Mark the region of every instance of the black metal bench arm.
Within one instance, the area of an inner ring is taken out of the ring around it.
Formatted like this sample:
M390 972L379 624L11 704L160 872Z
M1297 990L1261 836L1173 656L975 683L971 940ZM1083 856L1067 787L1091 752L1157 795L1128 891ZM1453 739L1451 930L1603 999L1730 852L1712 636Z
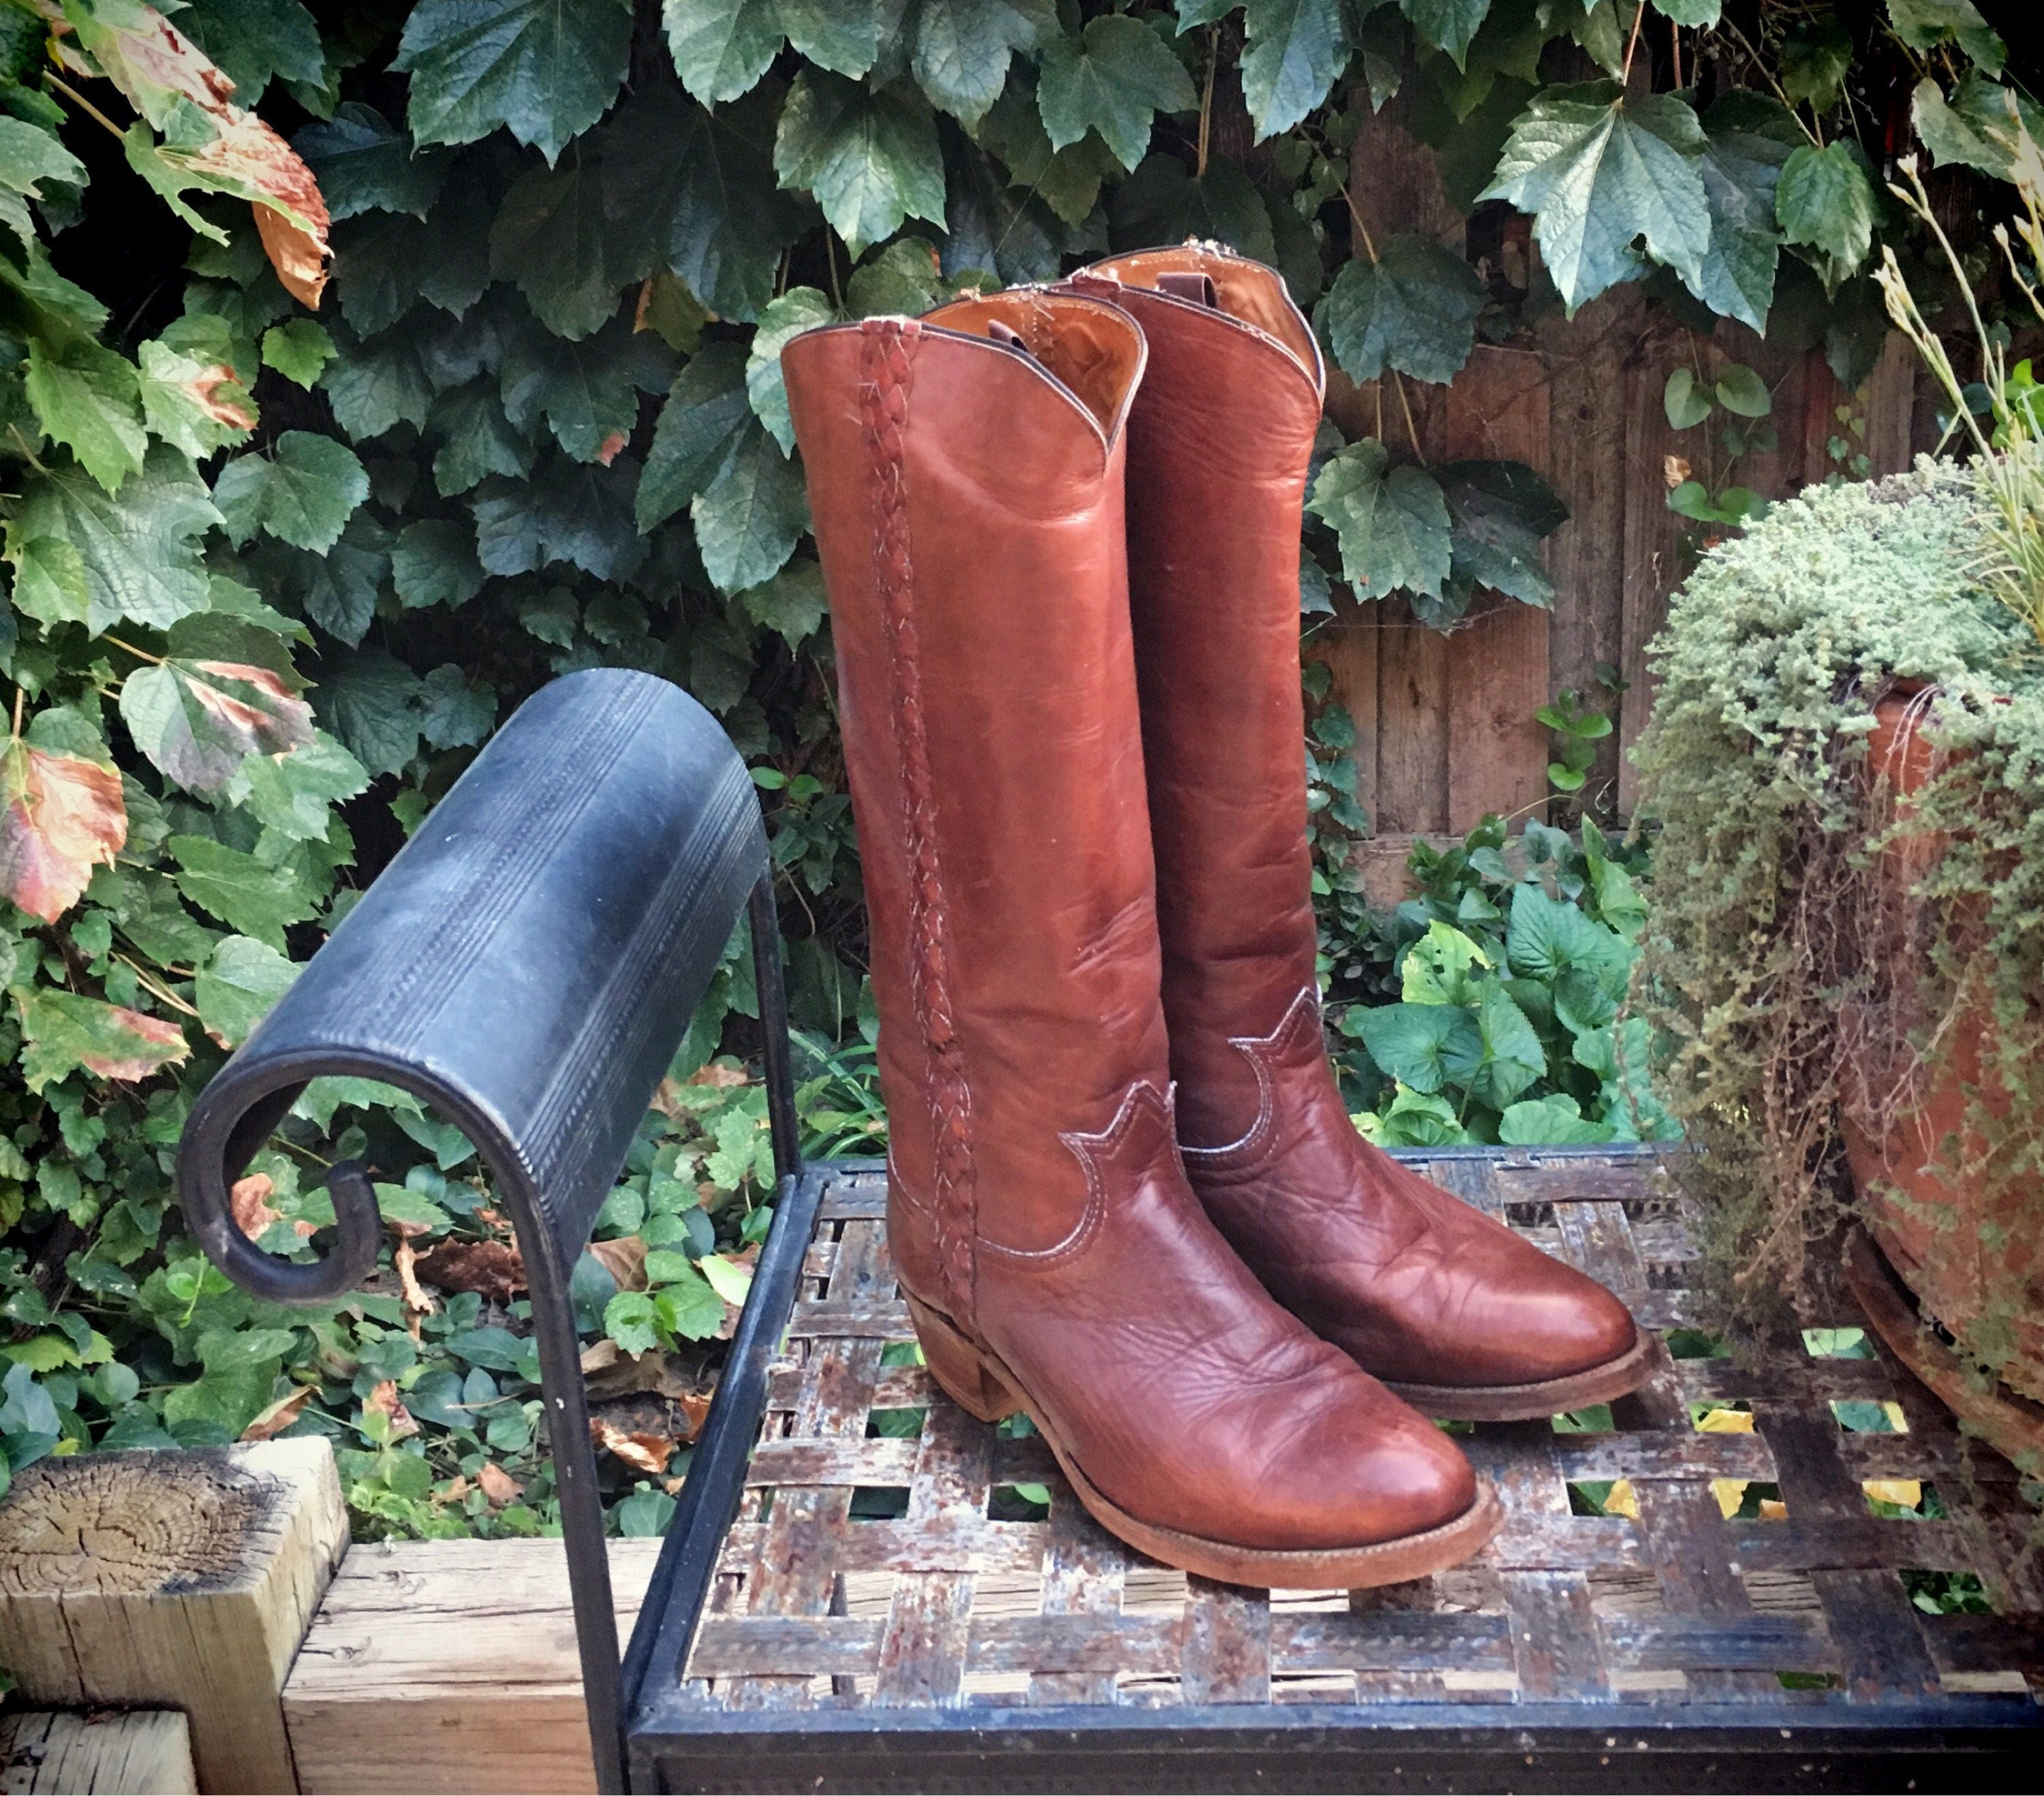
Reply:
M799 1162L776 921L757 796L740 756L708 713L673 686L644 673L597 669L566 677L535 695L495 736L194 1104L180 1148L179 1192L187 1225L216 1263L244 1290L287 1304L332 1302L375 1271L382 1224L369 1173L352 1161L331 1169L336 1244L325 1260L300 1264L262 1252L233 1221L231 1186L312 1079L332 1074L367 1077L409 1090L467 1134L486 1164L517 1231L529 1291L600 1786L620 1789L619 1658L601 1503L568 1281L741 912L751 918L776 1169L782 1198L793 1191Z

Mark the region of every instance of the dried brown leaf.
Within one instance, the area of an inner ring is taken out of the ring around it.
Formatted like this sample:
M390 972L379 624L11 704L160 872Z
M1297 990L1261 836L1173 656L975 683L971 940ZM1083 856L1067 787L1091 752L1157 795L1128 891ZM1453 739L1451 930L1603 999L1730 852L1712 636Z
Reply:
M611 1275L620 1291L644 1290L647 1287L644 1268L647 1249L644 1240L634 1235L590 1243L589 1252Z
M419 1256L409 1240L400 1240L394 1255L394 1263L399 1281L402 1302L405 1309L418 1317L434 1313L438 1309L436 1300L421 1286L417 1270Z
M591 1435L597 1446L636 1469L655 1476L663 1474L678 1444L672 1439L650 1433L626 1432L600 1418L593 1418L590 1423Z
M390 1421L390 1440L394 1441L419 1432L419 1425L409 1412L399 1396L394 1380L384 1380L376 1385L363 1404L364 1413L386 1415Z
M479 1487L493 1508L501 1509L522 1498L524 1485L494 1462L486 1462L480 1468L477 1480Z
M298 1418L316 1392L313 1386L301 1386L283 1398L276 1400L247 1425L240 1438L242 1442L259 1442L271 1440L290 1426Z
M444 1291L476 1293L491 1302L506 1303L526 1288L526 1274L521 1255L515 1245L494 1240L486 1241L443 1241L417 1260L418 1275Z

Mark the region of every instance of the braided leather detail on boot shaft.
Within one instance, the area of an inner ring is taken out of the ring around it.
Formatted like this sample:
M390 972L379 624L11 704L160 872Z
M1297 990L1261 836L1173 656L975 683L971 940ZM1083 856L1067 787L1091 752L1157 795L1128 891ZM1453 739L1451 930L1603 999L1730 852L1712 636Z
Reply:
M860 406L873 474L874 577L891 676L891 722L900 762L904 809L901 821L909 866L909 969L912 1006L926 1052L924 1077L935 1140L932 1202L946 1302L955 1320L970 1329L974 1314L976 1201L970 1090L950 994L948 928L924 715L903 440L912 386L913 351L921 329L915 321L878 317L863 325Z

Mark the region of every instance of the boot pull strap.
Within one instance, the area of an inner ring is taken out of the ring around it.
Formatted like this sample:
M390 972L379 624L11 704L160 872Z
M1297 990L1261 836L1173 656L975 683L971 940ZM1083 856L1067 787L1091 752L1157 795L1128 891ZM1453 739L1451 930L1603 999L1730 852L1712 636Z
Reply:
M1219 309L1216 288L1210 274L1197 271L1160 273L1157 278L1158 289L1166 294L1211 309Z
M989 337L996 343L1032 360L1039 360L1018 332L1000 321L988 321Z

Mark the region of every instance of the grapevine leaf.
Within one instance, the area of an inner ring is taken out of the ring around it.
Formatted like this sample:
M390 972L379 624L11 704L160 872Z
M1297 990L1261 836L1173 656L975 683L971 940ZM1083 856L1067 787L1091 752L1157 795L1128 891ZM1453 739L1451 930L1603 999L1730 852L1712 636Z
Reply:
M756 421L748 421L732 453L692 503L691 512L705 571L719 590L730 594L762 584L774 576L786 562L809 521L801 468Z
M1388 452L1376 440L1366 440L1342 448L1328 458L1314 485L1308 508L1335 530L1345 575L1362 598L1380 598L1400 588L1429 597L1439 594L1451 565L1451 521L1441 486L1430 474L1414 466L1390 467Z
M283 929L287 925L309 919L314 913L314 903L302 881L287 869L273 867L256 856L202 836L177 835L166 844L179 866L175 882L184 897L238 933L253 936L281 952L284 948Z
M616 271L632 281L663 268L680 278L690 292L720 316L749 322L771 295L780 252L801 230L801 206L775 184L770 146L778 95L768 83L739 102L709 112L663 84L634 96L605 132L602 169L611 260Z
M1375 261L1358 256L1343 264L1320 310L1318 321L1337 364L1358 382L1377 379L1388 367L1429 383L1446 383L1466 363L1473 346L1475 321L1485 302L1484 286L1464 259L1430 239L1403 233L1384 240Z
M747 590L740 596L747 614L755 625L777 631L793 649L815 633L827 612L821 568L816 561L804 560L790 563L766 583Z
M86 167L51 132L22 119L0 115L0 221L14 230L25 252L33 251L39 241L36 225L26 201L45 197L40 185L45 179L79 187L86 181Z
M1165 43L1138 20L1108 14L1089 21L1078 37L1059 37L1046 46L1040 60L1036 102L1052 148L1074 144L1095 129L1124 169L1135 169L1148 148L1155 113L1182 113L1197 109L1199 97L1179 60Z
M922 0L917 13L912 67L916 80L934 106L959 118L969 130L976 128L1004 90L1013 52L1032 52L1058 33L1055 0Z
M790 339L806 330L831 321L836 314L828 298L814 287L795 287L776 298L763 310L747 354L745 383L752 410L774 438L784 456L793 453L794 435L780 362L782 349Z
M1700 29L1711 29L1717 26L1722 16L1723 0L1652 0L1654 10L1677 25Z
M1854 52L1852 33L1835 12L1827 10L1791 25L1784 34L1779 61L1778 79L1783 98L1791 106L1806 102L1819 114L1829 111L1842 95Z
M423 683L420 724L427 743L436 748L445 749L478 745L486 740L494 724L498 704L495 688L472 679L458 667L447 663L427 674Z
M69 448L78 460L109 493L117 492L125 479L141 469L148 448L136 368L125 358L81 334L53 349L40 337L31 339L24 375L24 388L44 435Z
M444 497L467 491L491 474L522 479L531 469L534 452L528 435L513 428L504 412L495 381L486 379L441 394L428 419L428 433L441 440L432 463L436 490Z
M872 89L806 69L791 87L779 119L773 163L782 187L810 190L827 220L857 256L870 244L892 235L909 216L943 225L944 175L933 117L920 94L897 85Z
M48 1085L81 1069L117 1081L136 1082L187 1057L190 1049L181 1029L167 1021L52 986L40 986L13 993L25 1046L21 1059L21 1075L31 1092L40 1094Z
M611 464L578 464L557 456L528 483L516 486L494 479L484 483L471 502L477 527L478 557L487 571L501 575L532 571L552 562L567 560L603 581L628 577L644 560L647 548L633 522L633 503L640 475L637 464L622 456Z
M254 106L272 77L317 87L325 80L326 64L317 22L299 0L190 0L177 15L178 27L212 59L232 84L240 105Z
M194 994L202 1025L217 1045L231 1049L243 1042L295 980L300 970L271 944L236 933L221 939L194 979Z
M570 140L596 123L613 101L628 71L632 23L631 0L421 0L409 13L394 68L411 75L408 118L413 137L422 144L476 141L502 125L521 143L536 145L551 164Z
M1539 557L1539 543L1567 520L1568 511L1540 475L1521 463L1488 460L1454 462L1441 471L1441 488L1452 522L1450 544L1454 576L1543 609L1552 607L1555 590Z
M636 497L637 527L648 532L696 498L722 472L736 453L751 417L744 357L736 344L708 344L682 368L661 412Z
M243 563L275 597L291 598L304 615L330 635L352 646L361 640L375 615L379 594L390 572L386 533L368 512L359 510L349 521L338 542L324 554L315 554L271 540L245 552Z
M2027 130L2032 140L2044 140L2044 111L2011 90L1970 74L1956 88L1949 102L1928 77L1918 86L1912 99L1912 122L1939 168L1958 163L2010 183L2016 180L2023 132Z
M1112 192L1108 202L1111 239L1116 248L1135 248L1183 240L1189 237L1217 240L1254 260L1269 262L1276 256L1275 240L1262 196L1240 166L1224 156L1212 156L1203 175L1193 175L1176 156L1161 153L1149 157Z
M249 755L286 755L311 739L311 710L287 679L271 666L177 652L183 625L221 622L201 613L172 631L172 652L162 663L136 671L123 683L121 713L139 748L161 772L189 790L210 794L223 790Z
M1490 10L1492 0L1399 0L1400 9L1412 22L1421 41L1447 52L1458 71L1466 68L1469 47Z
M877 252L851 274L845 289L846 306L853 316L866 317L884 313L916 314L937 302L943 278L939 258L931 245L921 237L904 237ZM813 318L813 322L824 322L827 314ZM754 350L758 354L759 341L755 336Z
M1715 102L1702 119L1707 142L1700 167L1711 215L1710 247L1687 283L1696 297L1713 310L1763 332L1773 294L1780 238L1775 220L1775 195L1782 165L1804 137L1792 115L1772 97L1735 89Z
M1635 243L1689 280L1710 245L1711 213L1699 163L1706 140L1696 116L1685 100L1669 94L1629 97L1616 83L1600 82L1541 90L1515 124L1492 184L1481 197L1504 199L1534 216L1534 229L1557 287L1570 312L1633 273L1639 263Z
M439 605L452 610L468 602L480 590L486 575L476 558L473 529L454 519L432 518L414 521L398 533L390 555L393 581L401 604L409 610Z
M152 449L142 474L130 479L118 497L109 494L80 469L55 468L23 479L22 494L7 528L8 558L20 566L25 553L52 577L63 573L51 557L33 553L38 540L54 539L74 552L87 604L85 622L95 636L122 617L164 629L182 616L207 608L209 588L192 540L223 521L186 457L166 447Z
M292 753L282 756L255 756L244 761L229 789L229 798L248 808L265 827L294 840L318 841L326 839L332 823L331 807L366 790L370 780L367 771L340 743L323 732L314 731L310 740Z
M580 341L568 341L534 330L519 334L506 349L501 372L503 410L510 425L531 435L542 417L565 452L578 462L599 460L636 428L641 392L656 393L665 390L673 361L658 337L635 331L622 317L613 319L599 333Z
M254 403L233 366L212 355L209 343L193 353L191 348L172 340L173 336L197 336L178 332L175 325L164 337L144 342L140 348L140 391L144 418L151 431L195 460L202 460L244 437L257 421ZM302 321L314 333L320 327Z
M954 279L970 271L989 271L1000 283L1016 283L1054 279L1061 268L1061 252L1067 236L1039 194L1012 190L1001 166L961 133L950 133L945 140L947 228L942 251L941 273ZM1031 104L1028 113L1040 139L1042 129Z
M368 495L368 477L355 452L333 438L308 431L290 431L278 437L273 457L248 454L228 463L214 486L214 500L231 537L238 545L245 543L259 530L302 548L321 553L336 543L350 516Z
M416 150L409 133L391 124L375 108L355 101L340 105L330 120L313 123L293 138L293 147L313 171L333 222L372 211L402 212L424 221L439 194L450 163L444 152Z
M1244 16L1247 43L1239 63L1243 95L1259 141L1292 129L1323 102L1350 60L1353 48L1347 0L1250 0Z
M40 747L16 736L0 748L0 892L24 911L52 925L83 894L95 865L112 863L127 837L127 822L120 776L110 766Z
M1053 150L1036 102L1033 71L1019 67L978 130L978 141L1006 166L1012 183L1044 202L1068 226L1080 226L1094 210L1103 181L1120 177L1123 167L1096 131L1089 133L1078 142Z
M372 777L401 771L417 751L421 683L417 675L392 656L378 650L358 650L329 667L316 694L320 716Z
M1969 59L1987 77L1999 77L2007 60L2007 47L2000 36L1989 25L1973 0L1888 0L1887 8L1890 25L1904 42L1919 52L1933 51L1949 37L1957 42Z
M490 233L490 269L494 278L514 282L541 322L558 335L575 340L590 335L617 312L620 282L605 259L609 238L599 174L594 166L579 161L557 168L534 167L521 177L506 195Z
M871 69L879 53L882 35L881 8L889 0L777 0L780 23L793 47L805 60L832 72L854 79L863 77Z
M315 320L299 318L268 329L261 341L262 363L308 390L318 384L322 371L337 352L329 334Z
M1870 249L1879 202L1863 155L1850 140L1841 138L1820 148L1806 143L1792 152L1783 166L1776 191L1777 214L1785 240L1817 252L1827 290L1832 291L1861 264Z
M735 100L751 90L764 75L786 40L776 0L663 0L663 20L670 52L678 75L691 95L707 106Z
M351 220L335 233L333 279L343 314L352 329L365 337L374 337L398 321L420 297L432 237L427 226L405 213L375 212Z

